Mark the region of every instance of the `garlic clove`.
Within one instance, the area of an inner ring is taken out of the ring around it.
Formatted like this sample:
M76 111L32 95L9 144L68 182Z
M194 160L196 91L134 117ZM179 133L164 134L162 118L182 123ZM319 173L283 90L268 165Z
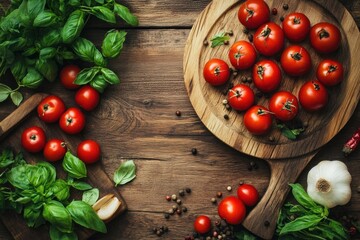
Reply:
M104 220L109 220L110 218L114 216L114 215L120 207L121 203L118 198L114 197L111 199L102 206L97 212L97 214L101 220L106 221Z
M114 197L114 194L108 194L106 195L97 201L92 207L95 211L98 211L102 205L103 205L112 198Z

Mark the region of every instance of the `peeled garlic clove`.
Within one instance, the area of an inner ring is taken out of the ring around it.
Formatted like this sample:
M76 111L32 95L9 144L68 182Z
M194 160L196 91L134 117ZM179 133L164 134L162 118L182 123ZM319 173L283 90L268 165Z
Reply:
M110 218L114 216L114 215L120 207L121 203L118 198L114 197L111 199L102 206L100 208L97 212L97 214L101 220L106 221L104 220L109 220Z
M98 211L101 207L102 206L112 198L114 197L114 194L108 194L106 195L97 201L92 207L95 211Z

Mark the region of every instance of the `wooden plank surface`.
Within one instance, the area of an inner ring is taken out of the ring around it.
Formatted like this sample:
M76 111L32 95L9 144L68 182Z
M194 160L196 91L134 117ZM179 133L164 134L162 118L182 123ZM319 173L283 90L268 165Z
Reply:
M95 111L87 114L88 123L81 137L97 139L101 144L103 152L103 166L110 178L122 160L134 159L137 166L137 178L127 185L118 188L127 203L129 210L123 215L113 220L108 226L109 234L96 234L92 239L160 239L151 232L151 228L166 225L171 230L161 239L182 239L192 232L192 223L197 214L206 214L215 220L216 208L209 200L220 190L227 195L226 186L231 185L235 188L241 180L253 184L259 189L261 196L265 191L269 182L270 171L265 161L242 154L225 145L207 130L196 115L188 98L184 84L182 64L184 46L192 24L197 16L210 1L196 0L173 1L169 0L151 0L145 1L131 0L125 2L139 17L141 24L139 29L130 29L124 50L119 58L109 66L121 76L122 84L106 90L102 97L100 105ZM355 189L360 185L359 150L346 159L342 156L341 150L343 143L358 128L360 121L360 107L358 106L353 117L341 132L318 153L300 177L299 181L305 186L306 182L306 173L322 159L337 159L344 160L353 176L352 187L353 194L350 204L333 211L360 216L360 196ZM165 220L163 215L173 204L165 201L165 195L171 194L186 186L192 187L192 193L186 196L183 203L188 209L188 213ZM68 107L74 105L74 92L64 90L59 84L49 87L49 91L63 97ZM93 26L88 28L86 34L99 45L106 30L103 26L95 22ZM355 18L360 27L360 1L344 1L347 8ZM15 108L8 102L0 105L0 114L1 120ZM0 239L13 239L2 224L0 230ZM260 167L253 171L247 170L250 162L254 162ZM198 153L195 157L191 153L191 148L197 148ZM181 117L174 115L177 110L181 111Z

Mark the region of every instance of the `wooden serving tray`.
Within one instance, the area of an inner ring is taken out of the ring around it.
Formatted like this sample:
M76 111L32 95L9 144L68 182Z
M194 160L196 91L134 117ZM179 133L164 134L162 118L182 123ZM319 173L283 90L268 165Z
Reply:
M40 161L45 161L42 153L36 154L31 154L21 149L21 134L25 128L33 126L38 126L44 129L48 139L57 138L65 141L69 150L74 154L76 153L76 147L82 140L80 135L76 135L70 136L61 131L57 123L51 124L46 124L38 118L36 111L33 111L45 95L43 94L35 94L26 101L17 109L4 120L0 124L0 136L6 133L16 125L18 126L5 138L0 141L0 150L10 146L15 152L22 151L25 159L30 163L34 163ZM8 211L1 214L1 220L16 240L50 239L49 234L49 226L47 225L34 229L27 226L22 216L12 211ZM110 193L114 194L121 202L120 208L116 214L119 215L126 211L127 206L125 201L105 172L100 162L92 165L87 165L88 178L83 180L87 182L92 186L98 188L100 192L100 198ZM78 235L79 239L87 239L96 232L80 227L76 231ZM57 171L57 175L62 178L66 177L61 165L61 161L55 164ZM72 198L77 199L81 199L80 192L73 191ZM27 118L26 122L18 123L25 118Z
M317 65L322 59L329 58L336 59L343 63L345 74L345 80L338 86L329 89L330 101L326 108L316 113L308 113L301 109L299 115L300 120L308 123L307 129L298 140L292 141L284 137L276 127L266 136L253 136L247 131L242 122L243 114L235 111L227 111L221 101L227 97L223 93L229 86L213 87L204 80L202 73L204 64L211 58L221 58L231 66L228 56L228 52L232 44L239 40L248 40L248 36L242 32L244 28L238 20L237 13L240 5L244 1L228 0L213 0L201 14L196 21L190 33L186 44L183 63L185 84L191 102L198 116L207 128L222 141L240 152L266 160L269 164L271 169L271 177L268 189L257 206L248 215L243 224L248 229L263 238L270 239L273 235L276 225L279 209L282 205L289 190L288 183L294 182L319 148L331 140L345 125L355 110L360 97L360 84L358 80L360 75L359 61L360 47L360 34L355 22L348 11L337 1L315 0L294 0L290 1L272 0L265 0L270 8L277 8L278 12L276 16L271 15L271 21L275 22L281 26L280 17L295 11L301 12L307 15L313 25L323 20L335 24L340 29L342 36L340 49L331 55L319 55L312 49L308 40L300 44L308 50L312 59L312 71L304 77L292 78L283 73L283 79L279 89L290 91L297 96L301 85L305 82L316 78L315 71ZM230 45L213 48L203 45L204 39L209 41L215 34L232 30L235 34L230 40ZM239 72L236 78L232 77L230 81L235 84L241 83L240 76L251 76L251 70ZM268 99L263 97L257 100L258 104L268 106ZM287 11L282 8L284 3L288 3L289 7ZM224 119L224 114L229 114L229 120ZM274 141L269 141L269 136L274 137ZM275 56L274 60L278 62L279 56ZM270 224L263 224L266 220ZM256 89L252 83L251 88ZM286 46L291 44L287 41ZM259 60L264 57L259 56Z

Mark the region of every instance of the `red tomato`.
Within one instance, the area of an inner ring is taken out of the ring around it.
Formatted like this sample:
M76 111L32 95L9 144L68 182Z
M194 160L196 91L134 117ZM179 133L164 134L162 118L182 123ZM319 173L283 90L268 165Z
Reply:
M243 184L239 186L237 190L237 195L240 200L247 206L251 207L255 205L256 205L259 200L259 194L257 190L253 185L247 184Z
M60 118L59 123L60 127L65 133L72 134L76 134L82 131L85 126L85 116L79 108L78 108L73 107L68 109L64 112Z
M256 51L252 44L246 41L238 41L233 44L230 49L229 54L229 58L231 63L236 69L243 70L250 68L254 65L255 62L257 57Z
M42 128L35 126L27 128L23 131L23 132L21 136L21 143L23 148L27 151L32 153L36 153L41 151L44 147L46 142L46 136L44 131Z
M274 61L264 59L266 60L264 60L257 62L253 68L253 72L252 74L255 86L261 91L267 93L271 92L277 89L279 86L281 82L282 76L281 71L279 67Z
M303 75L307 73L311 70L312 62L311 63L311 58L308 52L304 47L297 45L292 45L294 46L290 46L284 50L281 56L280 62L283 69L288 75L293 76L299 76Z
M328 93L324 85L323 85L318 81L308 81L300 88L299 95L299 100L301 105L305 110L310 111L316 111L321 109L325 107L328 101Z
M90 111L94 109L98 104L100 100L100 96L99 92L95 90L95 89L88 85L85 85L78 90L75 95L75 102L82 108L87 111Z
M212 85L214 86L218 86L223 84L229 79L230 75L230 70L228 64L224 61L223 60L214 58L214 59L209 60L205 65L204 69L203 70L203 75L206 81Z
M327 86L334 86L340 83L343 79L344 72L343 65L339 62L334 60L326 59L319 63L316 73L317 79L322 83Z
M234 225L240 224L244 219L246 215L246 209L242 201L236 197L234 196L228 196L221 201L218 206L218 215L228 223Z
M279 91L273 95L269 101L269 108L272 113L274 113L276 118L282 121L287 121L291 120L295 118L298 112L299 108L298 99L291 93L287 91Z
M334 25L330 23L326 22L320 22L322 23L318 23L311 28L310 33L310 42L312 47L317 51L321 53L330 53L335 51L339 48L341 40L341 34L339 29Z
M47 161L52 162L58 161L64 158L64 156L67 150L65 142L61 140L57 139L50 139L46 144L44 148L43 153L44 156Z
M246 85L242 84L238 84L231 89L229 90L228 97L228 102L229 104L234 110L241 111L247 110L249 108L254 104L255 99L255 95L252 89Z
M40 103L37 108L37 112L40 119L47 123L56 122L60 117L66 109L64 102L58 97L54 95L52 95L43 99Z
M254 35L254 45L258 52L265 56L272 56L279 52L283 48L284 44L284 34L280 26L273 22L271 22L264 24L258 28Z
M246 112L243 119L245 127L246 127L249 132L255 135L261 135L269 132L271 128L272 123L272 119L271 114L268 110L268 109L264 107L259 105L255 105L248 110Z
M257 28L263 24L269 21L270 17L270 10L268 5L262 0L246 0L240 7L238 13L238 17L239 21L247 28L250 29L255 29Z
M74 65L67 65L61 70L60 75L60 80L63 86L68 89L76 89L80 87L79 85L74 84L75 78L76 80L77 75L81 70L78 66Z
M306 15L302 13L295 12L286 16L283 22L282 23L283 30L285 35L290 41L295 42L300 42L304 40L307 36L310 30L310 22Z
M201 215L196 218L194 222L194 229L197 233L202 234L204 234L210 231L211 229L211 221L209 217L204 215Z
M78 158L87 164L91 164L97 162L99 159L100 161L101 154L101 150L99 145L96 141L92 140L84 140L78 145L77 150L77 154Z

